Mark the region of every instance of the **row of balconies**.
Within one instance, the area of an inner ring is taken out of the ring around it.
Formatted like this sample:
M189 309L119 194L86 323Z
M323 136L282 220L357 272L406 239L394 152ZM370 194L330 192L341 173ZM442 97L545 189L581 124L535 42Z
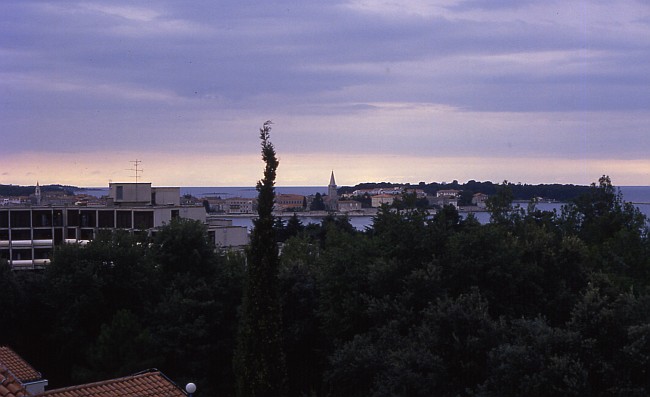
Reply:
M13 269L31 269L42 268L50 263L50 259L31 259L27 260L16 260L8 261Z
M12 229L17 228L43 228L69 226L79 227L120 228L130 229L134 227L144 229L153 227L154 219L154 215L152 211L129 210L118 210L94 209L92 210L22 210L0 211L0 229L9 228L10 224Z
M38 240L0 240L0 248L5 248L10 246L15 247L32 247L30 246L39 247L45 246L48 247L53 247L53 239L40 239ZM71 241L76 241L75 239Z

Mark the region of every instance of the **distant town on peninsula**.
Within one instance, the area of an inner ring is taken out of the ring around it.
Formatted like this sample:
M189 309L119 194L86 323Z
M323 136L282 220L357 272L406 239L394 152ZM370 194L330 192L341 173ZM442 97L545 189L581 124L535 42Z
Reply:
M471 180L462 184L456 180L449 183L444 182L418 183L365 182L350 186L337 187L338 196L365 203L370 208L371 204L370 197L381 194L389 194L394 196L398 193L411 192L422 197L430 196L437 196L438 191L451 190L456 191L458 205L463 206L471 205L474 194L493 195L500 184L489 181L479 181ZM507 182L512 191L514 200L524 201L537 199L547 201L564 202L572 199L586 192L590 186L567 184L532 184ZM42 194L72 203L89 199L84 192L85 188L76 186L56 184L39 186ZM35 193L36 185L30 186L7 184L0 184L0 196L3 200L0 204L15 203L28 203Z

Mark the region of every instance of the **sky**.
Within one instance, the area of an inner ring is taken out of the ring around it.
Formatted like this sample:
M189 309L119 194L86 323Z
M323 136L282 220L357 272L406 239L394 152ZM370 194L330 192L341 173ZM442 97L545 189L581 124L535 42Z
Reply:
M258 130L267 119L273 122L271 137L280 161L276 183L281 186L326 186L333 169L338 185L385 181L403 183L469 181L590 184L606 173L615 185L650 185L650 1L417 0L396 2L387 0L217 1L130 1L4 0L0 2L0 184L67 184L87 187L134 181L133 160L141 160L139 178L156 186L252 186L263 174Z

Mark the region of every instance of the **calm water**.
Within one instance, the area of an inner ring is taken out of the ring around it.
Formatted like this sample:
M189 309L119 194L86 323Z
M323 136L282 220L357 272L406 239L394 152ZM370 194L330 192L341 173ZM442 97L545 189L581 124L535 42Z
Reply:
M181 195L190 194L196 197L217 196L222 196L223 198L234 197L244 197L248 198L258 196L255 187L181 187ZM625 200L634 203L643 203L650 204L650 186L622 186L620 190ZM326 194L328 188L324 186L295 186L287 187L277 186L276 193L310 195L318 192L322 194ZM77 193L84 193L100 197L109 193L109 188L105 187L103 188L88 188Z
M189 194L198 198L218 196L225 198L231 198L235 197L250 198L257 197L257 192L255 187L180 187L181 195ZM308 186L306 187L276 187L276 193L287 194L311 195L317 193L326 194L328 187L322 187ZM75 193L83 193L98 197L110 194L108 188L87 188L81 191Z

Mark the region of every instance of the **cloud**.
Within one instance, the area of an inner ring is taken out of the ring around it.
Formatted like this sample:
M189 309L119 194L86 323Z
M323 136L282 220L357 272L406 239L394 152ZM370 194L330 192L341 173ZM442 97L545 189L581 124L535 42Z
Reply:
M0 3L0 119L4 120L0 154L57 153L66 156L88 153L159 153L184 164L194 156L248 156L257 151L256 131L267 118L276 121L277 143L286 155L377 156L430 156L557 159L642 159L650 148L646 134L649 119L650 81L645 65L650 61L650 5L624 0L614 7L605 2L486 2L451 0L434 3L416 0L403 3L387 1L289 2L209 1L110 2L44 1L39 3L8 0Z

